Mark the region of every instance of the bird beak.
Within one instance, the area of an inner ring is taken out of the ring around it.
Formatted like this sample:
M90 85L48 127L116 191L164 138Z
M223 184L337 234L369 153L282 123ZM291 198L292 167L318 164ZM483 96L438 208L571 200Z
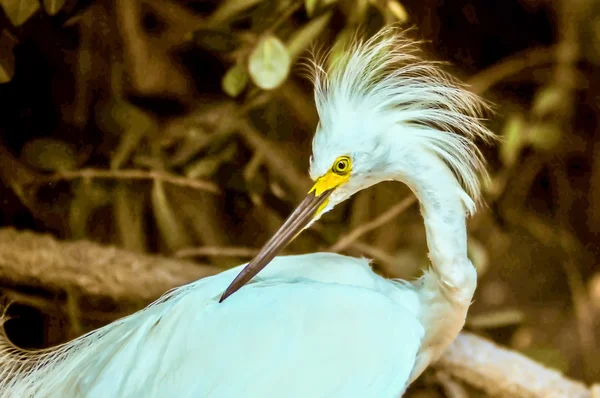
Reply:
M338 180L333 173L328 173L318 179L305 198L287 219L281 227L263 247L260 251L237 276L222 295L220 302L224 301L228 297L242 287L271 262L274 257L280 252L320 215L323 210L326 207L330 194L343 182Z

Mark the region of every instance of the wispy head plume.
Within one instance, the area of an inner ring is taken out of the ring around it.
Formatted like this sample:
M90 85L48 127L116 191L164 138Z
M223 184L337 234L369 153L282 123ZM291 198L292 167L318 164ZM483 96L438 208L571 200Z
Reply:
M310 64L310 77L314 84L314 95L322 129L331 131L334 124L355 114L375 125L384 126L395 126L399 133L438 155L453 171L465 192L465 204L469 212L473 212L480 197L479 176L487 178L483 157L475 143L478 139L488 142L496 137L483 124L482 115L488 107L485 102L457 80L442 69L442 63L426 60L420 55L419 42L407 38L406 31L391 26L385 28L367 41L356 35L346 50L336 60L329 60L330 53L315 58Z

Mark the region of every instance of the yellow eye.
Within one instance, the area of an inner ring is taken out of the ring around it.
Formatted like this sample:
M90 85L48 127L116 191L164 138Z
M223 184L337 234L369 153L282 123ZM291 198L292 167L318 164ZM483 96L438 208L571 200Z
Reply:
M351 161L349 157L345 156L340 156L342 157L337 158L333 164L332 169L333 172L339 175L343 175L348 174L351 170Z

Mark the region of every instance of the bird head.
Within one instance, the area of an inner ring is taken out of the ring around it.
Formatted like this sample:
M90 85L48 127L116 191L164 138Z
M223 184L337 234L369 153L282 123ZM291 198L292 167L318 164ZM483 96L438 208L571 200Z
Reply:
M327 212L359 191L385 180L399 180L408 183L419 173L422 158L434 158L446 165L468 212L472 212L479 197L479 175L485 172L482 156L474 143L475 138L490 140L495 136L481 123L480 114L485 108L484 102L443 71L437 63L424 60L419 54L417 43L406 38L404 32L389 26L366 41L355 38L349 48L337 59L328 63L326 59L310 62L310 76L314 84L315 101L320 120L313 140L309 174L315 183L305 198L258 254L243 270L224 293L221 301L245 284L264 267L301 232Z

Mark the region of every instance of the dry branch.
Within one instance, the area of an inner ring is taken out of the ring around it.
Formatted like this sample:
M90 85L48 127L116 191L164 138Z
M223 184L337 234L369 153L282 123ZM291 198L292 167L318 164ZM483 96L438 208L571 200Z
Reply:
M536 362L518 353L501 347L488 340L482 338L470 333L462 332L455 342L436 364L436 367L443 370L453 377L484 391L489 395L494 397L547 398L577 398L592 397L591 391L582 383L567 379L560 372L547 368Z
M373 220L357 227L351 231L328 249L334 252L339 252L344 250L350 246L362 236L370 231L376 229L397 217L405 211L413 204L416 202L416 197L411 195L390 208L385 212Z
M41 177L34 183L37 184L64 180L85 179L103 179L126 180L146 180L163 181L177 186L186 187L209 192L215 194L219 194L220 190L217 184L207 181L183 177L160 171L147 171L131 169L131 170L124 169L114 170L90 169L82 169L71 171L62 171L47 177Z
M259 253L259 249L248 247L225 247L203 246L204 247L192 248L185 248L176 252L174 256L178 258L194 257L198 256L233 257L253 257Z
M17 231L13 229L0 229L0 279L16 285L38 287L53 291L63 291L68 288L75 290L86 296L108 297L116 301L134 301L149 302L172 288L218 272L219 268L191 263L180 260L176 261L167 258L134 253L113 247L103 246L86 241L68 242L61 242L49 236Z
M61 242L49 236L44 236L28 232L19 232L13 229L0 229L0 278L19 285L36 286L53 289L75 288L85 294L93 296L108 296L114 299L130 301L139 300L150 301L172 288L219 271L215 267L202 266L194 263L135 253L84 241L72 242ZM450 376L483 390L491 396L507 397L540 398L564 397L575 398L592 397L592 392L584 384L567 379L557 371L549 369L515 352L503 348L487 340L464 331L434 367Z

